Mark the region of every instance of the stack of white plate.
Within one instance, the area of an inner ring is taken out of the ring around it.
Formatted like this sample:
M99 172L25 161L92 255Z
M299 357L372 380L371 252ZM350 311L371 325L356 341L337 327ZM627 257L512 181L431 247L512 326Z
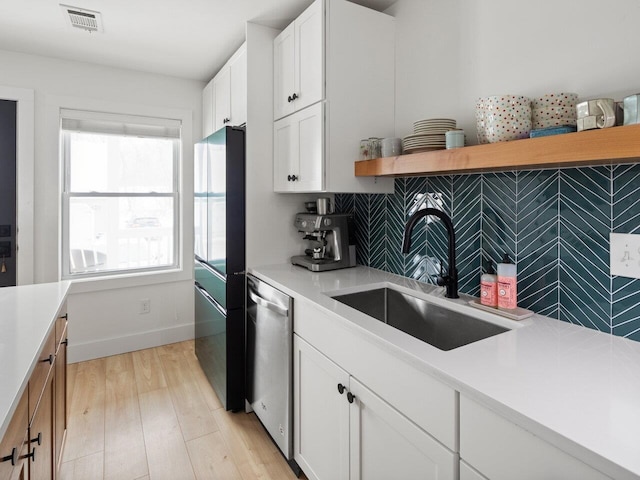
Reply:
M414 122L414 133L403 138L403 151L406 153L415 153L423 151L437 150L446 148L445 133L448 131L456 128L456 121L452 119L427 119Z

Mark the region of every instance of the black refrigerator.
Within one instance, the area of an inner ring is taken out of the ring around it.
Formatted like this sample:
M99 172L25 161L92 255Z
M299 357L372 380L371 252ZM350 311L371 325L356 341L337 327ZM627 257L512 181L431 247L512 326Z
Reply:
M223 405L228 410L236 411L244 409L245 361L245 304L244 300L245 276L245 129L241 127L224 127L195 145L194 172L195 331L195 352L201 366Z

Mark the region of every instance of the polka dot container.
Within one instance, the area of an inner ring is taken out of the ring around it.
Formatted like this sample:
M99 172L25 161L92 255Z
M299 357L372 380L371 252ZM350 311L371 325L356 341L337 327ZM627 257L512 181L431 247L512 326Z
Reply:
M576 107L578 95L574 93L551 93L532 99L532 120L533 128L537 129L558 126L570 125L575 127L576 123Z
M493 143L528 138L532 127L531 102L528 97L512 95L500 95L480 98L476 104L476 118L479 143Z

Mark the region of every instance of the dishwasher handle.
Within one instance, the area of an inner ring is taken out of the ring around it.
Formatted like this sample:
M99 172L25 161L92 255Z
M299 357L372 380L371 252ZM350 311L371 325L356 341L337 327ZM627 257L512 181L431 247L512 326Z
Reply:
M275 303L269 301L261 297L256 293L249 287L248 290L248 295L251 300L258 305L268 309L282 316L288 316L289 309L281 306Z

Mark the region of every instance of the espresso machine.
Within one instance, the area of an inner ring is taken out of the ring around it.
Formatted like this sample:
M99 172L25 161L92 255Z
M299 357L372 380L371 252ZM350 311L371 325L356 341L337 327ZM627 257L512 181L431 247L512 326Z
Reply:
M353 214L339 214L297 213L293 224L302 235L304 240L310 242L305 250L305 255L293 256L291 260L292 264L302 266L314 272L319 272L356 266L355 245L353 230Z

